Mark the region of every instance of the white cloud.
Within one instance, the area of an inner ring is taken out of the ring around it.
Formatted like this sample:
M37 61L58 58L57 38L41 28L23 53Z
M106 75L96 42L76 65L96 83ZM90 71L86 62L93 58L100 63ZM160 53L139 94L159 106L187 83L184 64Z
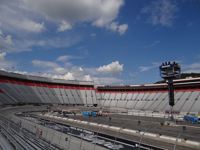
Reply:
M10 1L5 1L1 2L0 9L1 18L0 19L1 27L5 29L6 30L16 32L16 30L30 32L37 32L35 33L41 32L45 29L44 24L37 21L34 20L36 20L35 13L31 12L30 13L30 8L28 8L24 5L23 0L18 0L12 1L14 0L8 0Z
M59 56L57 59L57 61L63 62L68 61L71 57L67 55L61 55L63 56Z
M34 60L33 59L32 64L35 66L39 68L42 68L43 69L42 73L43 72L42 76L54 78L69 80L74 80L75 78L74 73L69 71L60 65L56 63L53 61L48 61L38 60Z
M145 72L150 70L156 67L152 66L140 66L139 68L140 72Z
M62 63L67 62L68 62L73 59L82 59L86 57L84 56L76 56L66 55L63 55L59 56L56 60L56 61L60 62L64 62Z
M113 30L108 27L114 22L116 22L120 10L124 4L124 0L59 0L7 0L1 0L0 5L0 36L2 38L3 32L9 33L8 38L3 40L0 38L0 49L10 50L12 52L31 51L32 47L53 48L65 48L70 46L80 40L80 36L67 38L67 36L63 36L48 38L44 38L45 34L41 33L45 31L49 31L48 27L53 27L57 26L56 32L57 31L61 32L72 29L76 24L85 23L98 27L102 27L111 30L120 34L124 34L129 25L121 23L117 24L117 29ZM52 31L50 34L54 34L58 35L59 34ZM93 33L92 36L96 36Z
M20 74L30 74L28 72L24 71L15 71L17 70L13 71L12 72Z
M69 23L65 21L62 21L59 27L58 26L58 31L61 32L68 30L71 30L72 29L72 25Z
M84 75L83 80L86 81L93 81L92 77L89 75Z
M34 60L33 59L32 64L40 69L42 69L43 74L37 74L47 77L55 78L59 79L74 80L93 81L98 84L111 84L120 83L123 81L122 80L115 76L112 76L122 71L123 69L123 64L119 64L119 62L117 61L113 62L110 64L97 68L88 68L80 66L77 66L69 62L68 63L69 59L65 59L68 57L63 57L68 55L64 55L59 57L54 61ZM59 60L62 62L62 61L66 62L60 64L55 62ZM102 73L106 73L104 74L99 74L99 70ZM72 57L73 59L73 56L69 56ZM104 76L107 75L109 76ZM66 64L67 62L67 66Z
M41 23L35 22L31 20L24 20L19 22L17 21L16 21L12 24L16 24L16 28L17 27L22 30L24 30L30 32L36 32L36 33L44 31L45 28L44 23Z
M23 0L25 6L29 8L33 11L43 16L48 20L62 24L58 27L58 31L64 31L72 28L72 24L79 22L88 22L95 26L100 27L106 27L112 23L117 17L119 13L120 9L123 5L124 4L124 0L75 0L77 1L69 0L61 0L57 1L53 0L36 0L32 1L28 0ZM127 29L127 25L123 25L119 27L120 33L125 32L123 31Z
M107 28L115 32L117 32L121 35L125 33L127 31L128 27L128 25L126 24L122 24L120 25L116 22L112 22L111 24L107 26Z
M149 71L151 70L159 67L160 63L154 62L156 63L152 63L152 65L148 66L139 66L139 68L140 72L144 72Z
M128 28L128 24L122 24L118 26L118 31L120 35L121 33L121 35L125 33L126 32Z
M51 38L37 39L28 39L29 37L26 39L26 36L25 39L18 39L13 42L14 45L11 50L13 51L11 52L31 51L32 49L32 47L40 47L42 49L59 48L67 48L79 42L82 39L79 37L72 36L70 37L62 37L56 36Z
M54 68L54 71L57 73L62 74L66 72L66 69L62 67L58 67Z
M170 0L155 0L157 1L152 1L151 4L143 8L141 12L144 14L146 14L148 17L147 21L153 25L157 25L168 26L166 27L172 26L173 23L175 18L175 14L177 11L177 6Z
M98 72L103 73L110 74L114 74L119 73L123 71L123 64L121 64L117 61L111 63L110 64L101 66L98 68L97 69Z
M198 62L196 62L191 64L185 65L183 65L183 72L190 73L200 73L200 63Z
M113 21L117 16L121 7L124 3L124 0L75 0L77 1L69 0L61 0L57 1L53 0L42 0L44 1L38 0L31 1L29 0L24 0L25 4L30 8L32 8L43 15L48 19L55 21L58 20L56 21L64 20L69 22L84 21L94 21L94 24L98 26L103 26Z
M33 60L32 63L34 66L42 68L57 68L58 66L56 63L49 61L35 60Z
M63 76L64 79L69 80L74 80L75 79L73 75L73 73L69 72Z
M2 52L1 54L0 52L0 61L1 61L5 60L6 52Z
M61 75L52 75L52 78L62 79L69 80L75 80L73 73L69 72L65 73L67 74Z
M13 45L12 36L10 35L3 35L5 34L1 31L3 30L0 30L0 50L7 51L5 50L10 50Z
M6 59L7 53L5 52L0 52L0 69L3 70L1 69L6 70L8 70L9 68L9 70L15 67L16 63L15 61L15 63Z
M85 70L81 67L79 67L79 71L81 71L81 72Z

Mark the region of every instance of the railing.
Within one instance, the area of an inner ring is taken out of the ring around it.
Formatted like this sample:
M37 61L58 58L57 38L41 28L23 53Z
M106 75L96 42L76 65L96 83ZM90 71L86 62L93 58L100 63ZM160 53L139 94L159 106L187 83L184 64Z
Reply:
M20 124L17 124L5 118L1 117L0 120L1 134L10 142L14 149L19 150L28 150L42 149L51 150L60 150L60 148L54 145L49 145L49 143L45 141L45 140L41 138L36 135L35 135L24 128L22 128Z

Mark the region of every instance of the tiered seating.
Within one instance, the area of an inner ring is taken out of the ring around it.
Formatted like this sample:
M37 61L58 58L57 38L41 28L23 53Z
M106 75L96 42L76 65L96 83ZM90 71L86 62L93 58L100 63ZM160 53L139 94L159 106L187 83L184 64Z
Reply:
M83 105L92 105L97 104L95 92L94 85L90 83L83 84L83 81L80 85L78 81L70 81L60 80L57 81L46 78L35 77L16 74L4 72L0 71L0 104L4 104L27 103L45 103L60 104Z
M130 109L140 110L155 111L163 111L170 110L170 107L168 103L168 93L166 84L156 84L137 86L101 86L96 89L94 88L94 84L89 82L67 81L63 80L59 80L30 76L26 75L22 75L0 71L0 104L31 103L46 103L59 104L82 105L92 105L97 104L101 107L112 107ZM200 78L194 78L196 79L180 80L175 81L175 105L173 109L180 112L200 112Z
M130 86L128 87L126 92L125 88L127 88L122 86L120 87L106 87L104 88L100 87L97 91L98 100L100 105L104 107L113 107L129 109L137 110L156 111L168 111L171 109L168 103L169 103L168 93L167 86L163 87L163 86L159 88L159 84L157 90L155 87L151 90L145 87L139 87L138 89L134 87L132 90ZM185 84L183 90L182 86L178 85L179 86L177 90L175 89L174 97L175 99L175 105L173 109L174 111L181 112L200 112L200 86L198 85L193 86L193 84ZM192 85L192 89L190 89L191 87ZM120 92L120 88L122 89ZM184 88L187 87L189 88Z

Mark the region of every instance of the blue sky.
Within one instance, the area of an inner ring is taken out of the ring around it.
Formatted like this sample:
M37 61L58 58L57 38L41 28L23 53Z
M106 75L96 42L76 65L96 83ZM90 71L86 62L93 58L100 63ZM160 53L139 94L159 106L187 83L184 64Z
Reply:
M158 66L164 61L176 61L180 63L182 67L182 72L200 72L200 0L194 0L105 0L42 0L4 0L0 2L0 68L5 70L28 74L73 80L93 80L98 84L138 84L151 83L160 80Z

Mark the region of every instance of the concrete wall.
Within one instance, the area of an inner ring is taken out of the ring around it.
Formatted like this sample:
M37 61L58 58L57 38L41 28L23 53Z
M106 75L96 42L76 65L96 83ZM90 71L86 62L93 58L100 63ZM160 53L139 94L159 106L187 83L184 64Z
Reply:
M78 138L72 136L67 134L62 133L52 129L44 127L44 126L36 124L36 123L28 121L14 116L12 119L15 123L17 123L21 122L21 126L26 129L33 133L34 133L39 137L44 139L50 143L58 146L64 149L65 150L106 150L106 148L101 147L88 142ZM42 131L42 134L40 135L39 136L39 131ZM67 142L66 140L67 138Z

